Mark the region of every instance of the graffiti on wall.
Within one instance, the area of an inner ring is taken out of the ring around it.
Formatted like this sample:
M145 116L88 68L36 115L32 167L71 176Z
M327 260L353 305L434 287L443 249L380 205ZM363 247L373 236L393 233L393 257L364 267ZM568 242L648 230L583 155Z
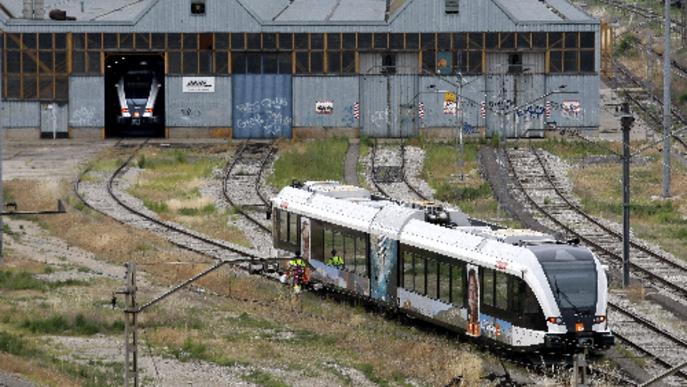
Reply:
M91 106L80 106L72 115L71 121L73 126L90 126L95 125L94 121L95 117L95 108Z
M292 120L288 100L279 96L274 98L265 98L259 101L253 101L240 104L235 106L236 111L242 114L236 121L236 125L237 129L253 132L263 132L272 136L280 136L285 127L290 127Z
M389 107L387 106L385 109L373 111L370 115L370 122L372 126L376 129L386 129L391 117L391 112Z

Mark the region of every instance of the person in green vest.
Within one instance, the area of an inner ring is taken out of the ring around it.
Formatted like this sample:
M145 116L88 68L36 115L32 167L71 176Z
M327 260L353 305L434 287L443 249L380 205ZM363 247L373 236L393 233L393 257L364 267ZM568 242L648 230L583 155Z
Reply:
M328 259L326 263L329 265L336 267L338 269L342 269L344 266L344 262L342 258L338 255L337 256L337 252L334 248L331 252L331 257L329 258Z
M306 265L305 261L301 257L300 251L296 251L294 256L288 263L289 268L288 275L291 279L293 288L296 293L300 293L302 287L307 281Z

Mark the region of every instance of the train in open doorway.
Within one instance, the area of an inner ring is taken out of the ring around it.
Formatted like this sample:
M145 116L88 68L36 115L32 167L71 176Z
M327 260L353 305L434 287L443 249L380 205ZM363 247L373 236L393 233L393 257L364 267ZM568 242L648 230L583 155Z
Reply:
M116 85L119 104L121 110L117 120L120 125L137 126L152 124L157 124L160 118L156 115L155 108L161 86L161 81L154 71L147 69L137 69L128 71L122 75Z
M599 260L590 250L575 243L558 241L551 236L530 230L502 229L477 224L460 211L425 202L403 203L375 196L365 189L332 182L296 182L291 186L285 187L271 202L274 247L300 253L309 266L311 286L333 289L461 333L486 340L491 344L525 352L567 353L585 350L602 350L614 345L614 336L609 328L606 315L608 294L606 273ZM326 264L332 249L343 259L343 267Z

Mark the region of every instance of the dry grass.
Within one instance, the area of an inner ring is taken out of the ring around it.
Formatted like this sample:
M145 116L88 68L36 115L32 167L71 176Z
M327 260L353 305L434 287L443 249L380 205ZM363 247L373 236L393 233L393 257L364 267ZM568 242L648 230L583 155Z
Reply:
M0 370L10 373L21 375L27 378L31 381L45 385L56 386L73 387L82 386L80 383L67 376L62 374L53 368L46 368L45 364L0 352Z
M464 144L464 170L460 168L459 155L454 144L424 143L426 157L423 172L423 177L436 192L436 198L454 204L470 215L479 218L491 220L511 226L519 227L519 223L508 216L506 212L501 210L488 182L481 177L477 158L477 154L480 144L474 143ZM463 180L458 179L463 171Z
M662 175L662 160L659 153L655 151L651 154L653 160L645 165L631 165L631 226L636 236L654 242L682 259L687 259L685 255L685 244L687 240L687 170L676 162L672 166L672 190L673 198L666 200L661 199ZM601 165L588 165L582 168L575 168L570 171L570 177L574 185L574 193L579 197L584 208L593 214L618 223L622 223L622 205L621 166L616 164L605 164Z
M201 188L208 184L222 184L218 181L212 181L212 173L223 166L224 160L221 152L226 152L225 148L199 151L169 150L154 148L145 148L137 158L137 164L144 169L130 189L130 193L142 200L148 208L158 213L163 219L179 223L215 238L222 239L244 246L250 246L250 242L238 228L228 225L228 213L217 209L212 198L201 195Z

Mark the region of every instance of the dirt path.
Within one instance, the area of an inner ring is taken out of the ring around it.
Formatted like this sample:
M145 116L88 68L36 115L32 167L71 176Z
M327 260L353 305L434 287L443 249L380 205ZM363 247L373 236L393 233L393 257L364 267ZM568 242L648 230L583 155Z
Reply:
M349 139L349 144L346 155L344 165L344 177L346 184L358 186L359 185L357 169L360 150L359 142L353 139Z

